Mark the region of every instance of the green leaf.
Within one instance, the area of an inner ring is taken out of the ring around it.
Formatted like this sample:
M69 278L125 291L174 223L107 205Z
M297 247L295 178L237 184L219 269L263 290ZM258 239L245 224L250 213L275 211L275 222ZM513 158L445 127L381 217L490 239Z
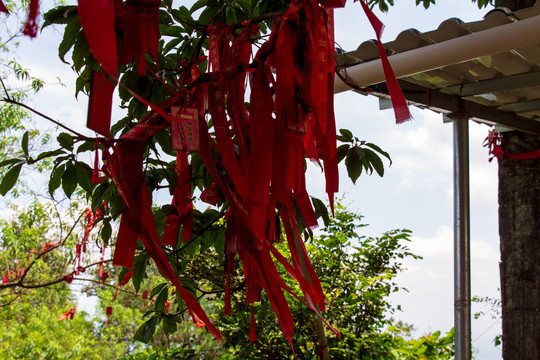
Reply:
M148 256L148 254L146 253L136 257L134 261L134 266L135 266L132 278L132 282L137 293L138 292L140 288L140 286L143 280L146 273L146 268Z
M166 309L165 302L167 301L169 293L168 291L168 287L164 287L161 291L157 297L155 303L155 310L159 312L166 313Z
M89 88L89 84L91 76L91 69L86 65L89 65L86 60L90 55L90 50L82 31L75 44L72 55L73 66L75 71L80 72L80 74L76 81L76 89L75 96L77 97L78 91L83 91ZM83 71L80 70L85 67Z
M62 187L67 197L70 198L77 186L77 173L76 168L73 164L69 163L70 164L66 164L66 167L64 172L62 176Z
M81 30L81 25L80 21L78 17L74 17L66 26L64 31L64 35L58 49L58 55L61 61L68 64L65 60L65 56L70 49L74 46L77 39Z
M24 160L16 158L12 158L14 159L8 159L1 162L0 163L0 168L10 165L18 163L22 163Z
M161 212L165 214L166 215L179 215L176 207L170 204L166 204L161 207Z
M73 148L73 141L74 143L72 136L66 133L60 133L57 138L57 140L61 147L67 149L71 151Z
M170 155L175 155L171 147L171 135L169 131L165 129L166 130L159 131L154 137L157 141L158 143L161 147L164 152Z
M58 189L61 183L61 180L64 172L65 166L64 164L60 164L53 170L50 178L48 186L49 190L49 194L53 197L55 197L53 195L56 189Z
M94 190L92 194L91 208L94 212L102 203L105 192L108 188L110 184L106 182L104 182L97 186Z
M337 139L343 142L352 142L353 138L353 136L352 132L347 129L340 129L339 131L341 134L341 138L345 140L343 140ZM338 137L340 137L339 135Z
M163 288L168 286L168 283L162 283L153 288L153 290L152 290L149 298L152 299L152 298L163 290Z
M179 44L183 42L185 40L182 38L174 38L168 42L167 43L164 47L163 54L167 55L171 50L176 48Z
M193 257L198 250L199 250L201 238L199 237L185 248L184 247L184 252L190 256L191 257Z
M102 240L105 244L109 245L109 241L112 233L112 228L109 220L104 220L100 235Z
M177 330L177 323L174 319L173 317L164 317L162 320L162 327L165 334L171 334L176 332Z
M341 145L337 148L337 155L338 163L342 161L346 156L349 150L350 146L351 145L345 144Z
M151 338L156 330L156 326L158 322L159 318L156 315L151 317L151 318L141 325L135 334L134 337L135 340L145 343L148 343Z
M21 144L22 149L25 155L28 156L29 154L28 149L29 133L27 130L23 135L22 139Z
M95 150L95 142L93 141L87 141L83 143L78 147L76 152L78 153Z
M189 11L190 12L192 13L206 6L207 6L208 0L199 0L193 5Z
M384 173L384 166L382 161L378 155L373 151L369 149L363 149L366 154L367 158L380 177L383 177Z
M389 154L376 145L372 143L365 143L364 145L376 151L387 158L390 162L389 167L392 163L392 161Z
M94 187L94 185L92 182L92 170L87 164L79 162L77 162L75 166L76 170L77 178L78 182L82 189L83 189L89 193L91 193Z
M345 161L346 166L348 174L353 183L355 184L362 171L362 162L358 153L358 152L355 150L359 148L353 148L348 154Z
M59 6L52 9L48 11L43 15L44 21L41 29L53 24L66 24L70 22L74 18L77 16L77 6L70 5L68 6Z
M0 184L0 193L3 197L4 196L12 189L16 182L20 174L21 169L23 164L18 164L14 166L4 175Z
M311 197L311 198L317 218L322 217L325 226L328 226L330 223L330 218L329 214L328 209L325 205L320 199L313 197Z

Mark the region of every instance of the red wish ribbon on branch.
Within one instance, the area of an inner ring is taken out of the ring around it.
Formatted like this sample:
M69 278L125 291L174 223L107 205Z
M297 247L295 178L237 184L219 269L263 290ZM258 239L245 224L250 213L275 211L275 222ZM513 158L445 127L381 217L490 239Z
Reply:
M363 0L354 0L360 2L361 5L372 26L375 31L380 54L380 58L382 63L385 76L395 115L397 124L413 119L410 113L404 96L400 88L394 73L387 57L386 52L382 44L381 38L384 27L382 23L370 9L366 2Z
M2 12L8 14L9 14L9 10L6 7L2 0L0 0L0 12Z
M30 3L27 18L23 28L23 34L32 38L36 37L38 28L37 17L39 13L39 0L30 0ZM2 7L7 11L2 3Z
M68 319L72 320L74 317L74 316L76 309L77 308L73 307L71 309L62 314L58 316L57 321L60 321Z
M106 72L114 75L117 71L117 51L115 21L115 12L112 0L78 0L78 13L84 33L91 51L96 60L101 64Z
M173 91L146 63L144 54L149 53L157 63L159 32L159 0L128 0L124 8L120 1L99 0L95 2L79 0L79 17L92 54L102 66L101 72L93 72L88 127L106 137L110 136L110 112L114 87L118 80L117 34L123 34L119 63L126 64L136 58L138 74L145 75L148 68L157 80L157 86L165 86L173 95L156 106L122 84L131 95L152 109L138 124L118 139L97 140L93 182L100 182L97 152L102 147L103 172L115 185L122 200L123 210L112 264L132 268L137 243L139 239L164 276L173 284L185 303L196 326L205 326L217 339L221 336L192 294L184 290L161 245L175 246L181 232L183 242L192 237L193 210L190 159L189 152L197 152L213 180L200 198L214 205L223 197L230 205L226 212L225 254L226 258L225 313L230 314L230 275L234 268L234 258L238 255L244 271L247 304L252 306L250 341L256 339L253 303L260 301L263 288L290 343L295 325L284 292L289 293L319 315L325 306L323 289L309 259L301 234L303 228L314 229L318 224L306 187L305 170L307 158L323 163L331 210L339 186L333 96L335 66L333 13L312 0L294 0L287 11L276 21L270 37L253 56L252 37L258 33L257 25L245 23L242 32L235 25L217 25L209 27L208 76L200 80L197 66L204 58L197 59L178 76ZM177 151L176 168L177 182L170 181L173 211L167 216L164 234L158 234L152 210L151 194L147 188L143 157L151 137L170 126L172 148ZM384 67L398 123L411 118L406 103L393 74L380 40L382 25L365 4L361 3L376 31ZM278 262L297 280L303 295L303 299L288 287L277 270ZM82 241L78 245L77 252L80 269L87 238L95 219L90 212ZM291 256L285 257L273 246L285 236ZM344 6L344 0L328 0L323 3L328 8ZM249 110L244 102L248 85L250 101ZM211 118L214 133L210 133L206 115ZM118 286L130 280L131 271ZM100 266L100 276L105 274Z

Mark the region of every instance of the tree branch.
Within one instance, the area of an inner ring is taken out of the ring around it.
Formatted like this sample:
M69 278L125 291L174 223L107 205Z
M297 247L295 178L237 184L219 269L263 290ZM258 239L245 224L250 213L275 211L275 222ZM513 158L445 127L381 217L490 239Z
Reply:
M44 114L25 104L10 98L8 93L7 97L0 100L5 102L20 106L40 116L45 119L66 130L76 135L81 139L88 141L96 140L95 138L91 138L84 135L64 125L58 121Z

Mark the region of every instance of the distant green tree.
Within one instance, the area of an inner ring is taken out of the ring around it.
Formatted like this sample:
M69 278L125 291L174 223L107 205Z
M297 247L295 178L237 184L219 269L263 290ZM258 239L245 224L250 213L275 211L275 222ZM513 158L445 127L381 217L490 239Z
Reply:
M329 323L341 332L341 340L326 329L331 359L393 359L397 360L416 359L450 359L453 355L453 330L443 337L439 331L414 339L407 335L407 327L393 323L390 316L398 309L388 301L388 295L401 289L395 282L395 276L403 270L403 258L421 258L410 252L406 244L410 239L411 232L407 230L392 230L379 237L365 237L361 235L362 228L361 217L338 204L335 216L324 230L307 244L312 262L327 292L328 306L323 315ZM169 346L152 347L126 356L124 360L147 359L187 359L191 358L212 359L293 359L290 346L283 336L270 304L264 297L253 307L258 341L249 341L251 310L246 304L240 276L236 273L233 281L237 290L233 294L232 316L223 316L223 290L206 296L212 297L212 306L205 304L209 312L213 312L225 340L222 345L208 342L208 347L172 340L178 334L168 335L171 339ZM315 359L322 349L313 330L314 315L295 299L289 298L295 322L294 350L298 359ZM212 269L220 258L209 248L204 254L203 266L194 267ZM153 309L148 309L149 315L156 316L159 302L156 295ZM292 278L286 281L293 291L300 291ZM195 336L204 339L203 333L191 332ZM168 331L162 324L160 337ZM286 269L280 268L282 275L286 275ZM173 297L171 308L176 305ZM161 312L161 316L167 316L167 312ZM284 243L277 248L283 250Z

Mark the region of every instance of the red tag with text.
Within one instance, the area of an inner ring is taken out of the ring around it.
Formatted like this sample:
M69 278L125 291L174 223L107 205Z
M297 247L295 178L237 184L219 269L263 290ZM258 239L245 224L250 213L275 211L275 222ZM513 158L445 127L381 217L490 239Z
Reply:
M87 122L87 127L106 137L110 135L111 112L112 104L112 100L115 84L108 79L106 75L93 70L91 78L91 84Z
M171 144L173 150L186 151L199 151L200 148L199 144L198 115L197 109L193 108L186 108L178 106L171 106Z

